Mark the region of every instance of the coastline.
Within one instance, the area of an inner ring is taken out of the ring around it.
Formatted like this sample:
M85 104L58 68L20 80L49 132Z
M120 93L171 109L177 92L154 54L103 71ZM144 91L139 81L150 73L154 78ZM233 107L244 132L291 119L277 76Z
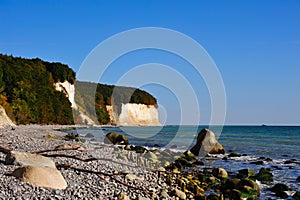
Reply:
M249 163L245 167L249 166L257 172L265 166L261 165L251 165L251 162L257 161L257 157L242 156L230 157L230 152L223 156L211 156L204 159L204 165L184 168L182 175L182 179L177 179L177 172L168 171L164 175L159 177L158 169L153 161L160 155L170 151L159 150L159 148L148 148L151 153L144 156L142 161L138 161L139 155L134 151L123 150L116 146L104 144L81 143L63 140L67 133L59 130L66 130L92 128L106 128L109 126L63 125L23 125L12 128L8 127L0 129L0 146L20 151L33 152L52 149L58 146L67 144L74 145L78 145L84 149L81 150L47 152L48 155L55 154L66 154L69 156L76 156L84 159L97 158L97 160L87 162L70 158L62 157L51 157L56 164L66 164L81 169L97 172L102 172L107 175L98 175L91 173L85 173L77 170L60 167L59 170L68 184L67 188L63 190L52 189L34 186L23 182L10 175L18 166L4 164L5 157L5 153L0 153L0 198L7 199L7 198L16 199L20 196L25 199L39 199L43 198L58 199L118 199L120 194L131 199L152 199L153 195L158 196L163 199L171 199L179 196L174 192L188 186L182 186L182 181L186 179L184 173L192 174L198 179L205 170L211 171L215 167L227 167L231 168L234 163ZM274 184L258 184L262 191L267 193L268 197L273 197L275 196L267 189L279 181L275 180ZM270 166L275 165L287 169L292 166L296 166L300 163L295 162L295 164L282 166L274 161L269 161L263 160L266 166ZM234 177L239 173L237 169L227 171L230 177ZM172 185L167 184L168 173L174 175ZM190 192L186 192L186 197L193 199ZM215 177L211 176L212 182L219 181ZM205 180L205 184L210 184L209 180ZM171 153L170 156L179 156ZM211 194L205 191L205 195ZM281 160L281 163L288 160ZM166 198L161 196L166 194Z

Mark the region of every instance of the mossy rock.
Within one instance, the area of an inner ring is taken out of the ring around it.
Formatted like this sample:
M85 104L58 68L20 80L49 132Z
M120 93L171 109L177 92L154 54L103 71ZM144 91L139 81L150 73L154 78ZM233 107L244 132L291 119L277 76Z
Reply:
M76 133L76 134L72 132L73 133L69 133L63 138L68 141L85 142L85 140L81 138L79 134Z
M284 199L288 198L288 196L286 192L282 191L279 191L275 193L275 196L280 197L278 198Z
M272 188L269 189L273 192L276 193L280 191L289 191L290 189L287 185L280 183L275 184Z
M292 196L292 200L300 200L300 192L298 191Z
M238 189L241 191L246 192L250 191L248 190L250 189L244 186L248 186L250 187L254 190L257 191L257 195L258 193L259 195L260 189L257 183L254 181L247 178L243 179L238 183Z
M238 184L240 181L240 179L236 178L232 178L234 179L230 179L225 182L225 189L238 189Z
M257 180L264 182L272 182L273 180L273 174L272 174L270 169L265 168L261 168L259 172L255 177Z
M241 169L243 170L239 170L239 172L237 176L237 178L241 178L239 179L244 178L253 177L257 174L255 172L250 169Z
M204 166L204 162L202 161L197 160L192 163L193 164L197 166Z

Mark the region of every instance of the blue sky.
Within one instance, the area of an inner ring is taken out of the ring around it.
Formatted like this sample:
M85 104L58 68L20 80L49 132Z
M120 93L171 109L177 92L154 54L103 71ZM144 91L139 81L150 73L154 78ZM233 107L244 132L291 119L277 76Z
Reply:
M205 48L216 64L222 76L226 90L227 102L226 124L281 124L300 125L300 2L295 0L285 1L280 0L260 1L159 1L60 1L56 0L28 1L0 0L0 53L29 58L38 57L45 60L62 62L67 64L77 72L83 60L98 44L114 34L130 29L142 27L162 27L172 29L187 35L195 40ZM110 72L103 79L104 83L114 84L123 73L140 64L152 62L167 64L178 70L180 66L185 66L184 70L179 72L189 79L200 100L201 114L201 123L205 124L209 122L210 114L210 96L201 77L197 77L185 61L173 55L163 52L148 50L129 54L114 62ZM166 88L148 85L142 88L152 93L168 113L167 124L179 123L180 119L180 110L175 96Z

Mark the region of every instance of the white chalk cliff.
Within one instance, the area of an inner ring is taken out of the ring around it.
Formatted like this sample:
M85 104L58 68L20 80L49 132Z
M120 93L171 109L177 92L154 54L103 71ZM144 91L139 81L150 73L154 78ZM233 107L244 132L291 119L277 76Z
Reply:
M92 125L96 124L91 118L86 115L80 110L76 104L75 99L75 88L74 84L69 83L68 81L67 81L62 82L64 83L60 82L55 83L55 87L57 91L61 91L64 92L69 101L70 101L71 105L72 108L79 111L81 119L82 119L82 123L87 123L88 125Z
M161 124L159 120L158 110L157 109L154 105L150 105L131 103L121 104L121 111L119 115L115 110L113 106L106 106L110 117L111 122L117 124L115 125L128 126L161 126Z
M55 87L57 91L61 91L65 93L71 104L71 107L75 109L77 109L77 106L75 102L75 86L67 81L62 82L64 83L60 82L55 83Z
M113 106L106 106L106 108L110 117L111 124L114 124L124 126L161 126L161 123L159 121L158 112L157 108L153 105L149 105L132 103L122 104L120 114L117 113ZM72 108L79 111L81 119L82 119L82 123L86 123L90 125L98 124L88 116L81 111L76 104L75 99L75 86L67 81L63 82L63 83L59 82L55 83L56 90L64 92L71 103Z
M5 110L0 104L0 128L2 128L8 126L16 126L7 115Z

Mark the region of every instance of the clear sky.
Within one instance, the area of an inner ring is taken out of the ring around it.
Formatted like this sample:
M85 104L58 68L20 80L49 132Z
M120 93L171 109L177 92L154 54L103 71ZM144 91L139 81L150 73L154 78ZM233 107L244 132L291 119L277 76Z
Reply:
M172 29L187 35L195 40L205 48L216 64L223 78L227 99L227 105L226 124L281 124L300 125L300 0L285 1L281 0L258 1L252 0L234 1L184 1L168 0L160 1L156 0L116 1L92 1L34 0L28 1L0 0L0 53L29 58L37 57L50 61L58 61L67 64L77 72L85 57L101 42L113 35L129 29L143 27L162 27ZM188 63L170 54L153 50L130 53L116 61L107 76L103 78L103 83L114 84L122 74L135 66L151 62L166 64L177 69L179 65L188 67ZM175 107L178 103L172 93L165 88L150 85L142 88L152 93L168 114L167 119L168 124L178 123L180 110ZM201 102L201 123L208 123L210 108L209 95L204 83L191 70L184 70L185 77L190 80ZM199 85L195 84L199 80Z

